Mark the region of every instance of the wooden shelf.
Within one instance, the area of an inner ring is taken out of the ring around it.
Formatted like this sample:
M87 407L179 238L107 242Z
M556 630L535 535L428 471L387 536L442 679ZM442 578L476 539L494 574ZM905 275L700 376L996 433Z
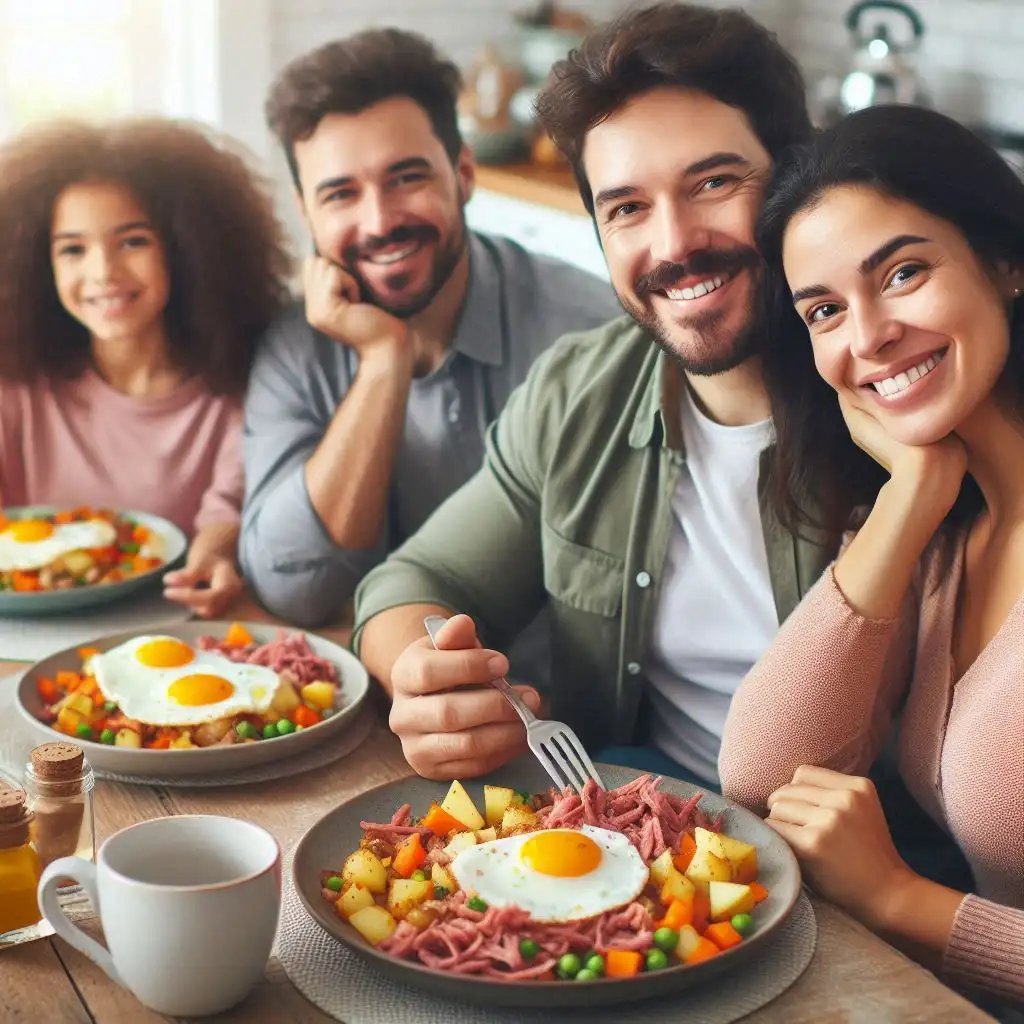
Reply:
M529 163L508 165L477 165L476 182L478 188L581 216L588 216L580 198L574 177L569 169L552 169Z

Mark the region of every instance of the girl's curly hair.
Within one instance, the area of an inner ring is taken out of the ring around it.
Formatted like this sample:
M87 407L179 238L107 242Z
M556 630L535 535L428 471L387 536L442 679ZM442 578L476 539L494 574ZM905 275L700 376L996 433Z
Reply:
M67 186L85 182L115 183L126 188L147 213L165 248L171 288L165 315L171 355L185 372L201 376L213 394L239 394L244 391L255 343L288 299L291 261L266 183L251 167L240 146L200 125L155 118L138 118L99 124L66 120L27 130L0 146L0 368L0 378L27 383L78 376L89 363L88 331L65 311L58 298L51 263L51 222L56 199Z

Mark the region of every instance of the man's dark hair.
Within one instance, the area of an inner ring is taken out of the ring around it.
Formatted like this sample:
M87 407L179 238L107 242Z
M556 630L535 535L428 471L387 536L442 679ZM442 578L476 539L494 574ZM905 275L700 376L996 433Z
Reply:
M593 194L581 162L586 133L636 97L658 87L675 87L700 91L744 112L765 149L775 161L788 145L806 140L813 130L807 113L804 81L797 65L772 33L739 9L716 10L686 3L662 2L626 14L588 34L579 47L553 66L551 80L536 101L536 114L542 126L571 163L585 207L593 214ZM686 131L686 124L665 124L665 132Z
M264 108L267 123L283 147L294 184L301 191L293 144L311 136L323 118L332 113L355 114L385 99L407 97L423 108L454 167L463 144L458 125L456 103L463 79L456 65L442 56L429 40L420 35L393 28L367 30L327 44L290 62L273 83Z

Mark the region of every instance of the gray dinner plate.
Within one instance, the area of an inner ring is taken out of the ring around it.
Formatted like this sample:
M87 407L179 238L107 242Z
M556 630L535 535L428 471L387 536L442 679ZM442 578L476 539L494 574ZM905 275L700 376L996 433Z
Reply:
M61 590L22 593L10 591L0 592L0 617L23 617L60 614L75 610L108 604L159 585L164 574L183 564L188 545L187 537L176 525L165 519L148 513L132 510L119 510L119 514L144 526L164 540L164 564L148 572L137 574L117 583L90 585ZM56 514L62 509L52 506L3 508L4 517L13 520Z
M336 665L341 683L336 697L337 713L322 722L291 734L251 743L172 750L122 748L89 741L82 743L88 761L94 768L114 774L159 779L174 779L230 773L301 754L341 733L354 721L369 689L369 677L364 667L349 651L325 638L305 633L313 652ZM16 707L40 744L68 738L39 720L43 705L36 682L41 678L53 678L58 670L80 671L83 663L77 648L85 646L108 650L146 631L134 631L105 637L61 651L31 666L19 682ZM152 635L169 636L193 644L203 635L225 636L231 623L211 621L153 628ZM253 638L262 643L274 640L282 627L267 624L243 623Z
M586 983L559 981L504 982L499 979L448 974L390 956L367 943L321 896L320 873L326 869L339 869L348 853L357 848L362 837L361 820L387 822L402 803L411 802L415 813L424 813L432 800L442 802L448 785L414 777L376 788L334 809L309 829L296 848L293 864L293 883L306 910L324 930L400 984L417 986L443 996L487 1006L546 1008L600 1006L661 996L703 983L760 954L763 946L791 911L799 894L801 880L798 865L788 845L755 815L715 794L705 794L701 807L713 816L726 809L724 832L758 847L759 879L771 892L755 913L755 930L741 945L697 965L680 965L626 979L602 979ZM482 788L484 782L534 792L545 792L551 782L534 758L520 758L492 776L466 784L478 807L483 807ZM616 766L598 765L598 771L610 789L624 784L644 773ZM665 778L661 788L686 799L700 789L687 782Z

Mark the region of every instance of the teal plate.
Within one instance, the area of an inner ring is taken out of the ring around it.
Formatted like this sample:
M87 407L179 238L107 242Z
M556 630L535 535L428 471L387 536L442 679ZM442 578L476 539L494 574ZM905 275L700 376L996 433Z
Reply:
M188 545L187 537L177 526L165 519L145 512L130 510L118 510L119 514L144 526L163 539L165 564L117 583L90 585L63 590L20 593L9 591L0 592L0 617L27 617L62 614L70 611L109 604L145 590L157 587L165 573L183 564ZM55 514L62 509L52 506L4 508L3 513L9 521Z

